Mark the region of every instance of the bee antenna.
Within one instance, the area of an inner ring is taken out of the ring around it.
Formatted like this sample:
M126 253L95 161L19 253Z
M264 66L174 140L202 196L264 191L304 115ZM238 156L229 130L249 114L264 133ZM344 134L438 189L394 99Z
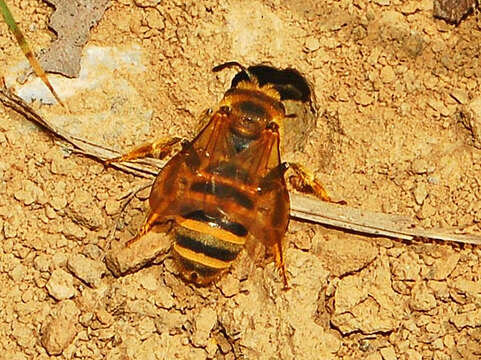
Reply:
M217 72L225 69L228 68L236 67L246 74L250 81L252 81L255 77L251 74L249 70L241 64L235 61L231 61L215 66L212 70L213 72Z

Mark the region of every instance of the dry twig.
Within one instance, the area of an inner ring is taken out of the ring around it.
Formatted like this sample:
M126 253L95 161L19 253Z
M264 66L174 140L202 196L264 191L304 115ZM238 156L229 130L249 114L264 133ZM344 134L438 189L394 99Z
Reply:
M337 205L321 201L307 196L293 193L291 197L291 216L300 219L337 227L366 234L410 240L417 237L434 239L454 242L481 245L481 234L459 234L443 230L429 230L421 228L414 219L398 215L392 215L367 211L343 205ZM41 126L53 135L66 141L70 146L72 151L86 155L100 161L118 156L119 152L88 140L78 138L73 136L66 131L56 127L39 115L19 97L9 91L4 84L0 84L0 102L22 115L27 119ZM154 177L162 168L165 163L155 159L144 159L135 163L129 162L111 164L121 170L139 176L150 178Z

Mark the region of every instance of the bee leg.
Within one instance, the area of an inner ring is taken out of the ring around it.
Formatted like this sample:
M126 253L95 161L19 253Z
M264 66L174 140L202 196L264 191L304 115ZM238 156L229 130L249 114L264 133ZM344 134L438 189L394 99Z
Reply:
M105 160L105 164L110 164L116 162L120 162L133 160L150 156L161 159L167 156L170 152L173 146L178 143L185 140L179 137L174 137L170 138L162 138L153 142L144 144L121 156L110 159Z
M282 240L280 239L273 245L272 249L274 256L276 266L280 273L283 279L284 286L285 290L289 288L287 278L286 271L286 267L285 263L284 254L282 246Z
M293 175L289 176L289 181L294 188L298 191L312 194L319 198L319 199L323 201L345 205L347 203L343 200L337 201L332 200L323 186L315 177L311 172L306 169L301 165L296 163L289 163L289 167L294 171Z
M136 236L126 242L126 247L130 247L131 245L137 241L142 237L151 229L158 219L159 218L159 214L154 212L152 212L148 217Z

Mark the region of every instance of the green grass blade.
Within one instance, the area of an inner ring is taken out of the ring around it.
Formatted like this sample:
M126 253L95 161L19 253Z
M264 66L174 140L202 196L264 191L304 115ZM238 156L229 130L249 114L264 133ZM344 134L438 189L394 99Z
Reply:
M55 91L48 79L45 72L37 60L34 54L30 48L25 38L14 20L13 16L4 0L0 0L0 12L2 13L3 17L9 28L15 37L19 45L33 69L36 74L44 83L48 88L58 102L63 106L65 106Z

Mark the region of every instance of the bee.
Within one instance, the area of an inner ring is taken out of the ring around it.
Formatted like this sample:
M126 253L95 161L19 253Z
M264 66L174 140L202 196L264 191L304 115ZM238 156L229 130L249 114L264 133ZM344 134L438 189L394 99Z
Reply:
M285 174L290 171L289 181L296 190L313 194L323 200L331 201L321 183L300 164L281 162L280 146L284 133L284 121L297 115L286 113L284 102L290 100L311 105L312 91L306 79L295 69L279 69L265 65L257 65L246 68L236 62L229 62L213 68L214 72L235 66L240 70L233 79L230 87L217 107L205 113L204 126L198 135L190 141L179 138L163 139L142 146L120 157L108 160L107 163L131 160L153 154L167 154L175 144L181 143L182 149L169 160L154 181L149 198L150 212L137 236L127 242L127 246L140 239L155 226L162 225L173 235L172 250L184 278L200 285L206 285L228 270L241 251L251 243L262 243L272 254L286 288L288 284L285 260L284 238L289 222L290 203Z

